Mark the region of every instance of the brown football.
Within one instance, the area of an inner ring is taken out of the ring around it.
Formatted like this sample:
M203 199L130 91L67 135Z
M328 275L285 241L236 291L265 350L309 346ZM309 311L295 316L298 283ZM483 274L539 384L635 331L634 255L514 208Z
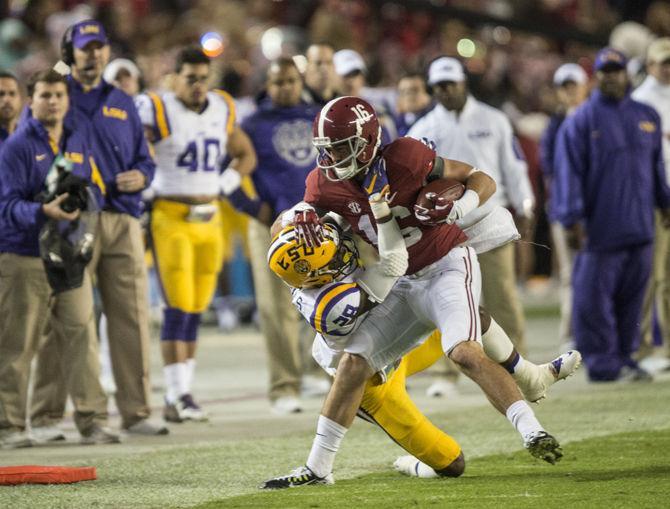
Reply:
M429 183L420 191L416 201L417 206L430 210L434 209L438 198L443 203L448 203L447 209L443 209L444 218L448 214L454 201L462 197L465 191L465 186L460 182L454 179L446 178L440 178Z

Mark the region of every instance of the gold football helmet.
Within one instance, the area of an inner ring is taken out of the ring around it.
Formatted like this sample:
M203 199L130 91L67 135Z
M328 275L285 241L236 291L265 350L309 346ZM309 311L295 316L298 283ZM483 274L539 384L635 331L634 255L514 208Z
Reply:
M309 247L303 242L298 241L297 233L292 225L285 227L272 240L267 259L271 270L290 286L297 288L310 288L319 287L342 278L352 273L359 266L359 258L357 249L352 239L348 236L341 234L336 226L326 223L323 227L323 239L319 247Z

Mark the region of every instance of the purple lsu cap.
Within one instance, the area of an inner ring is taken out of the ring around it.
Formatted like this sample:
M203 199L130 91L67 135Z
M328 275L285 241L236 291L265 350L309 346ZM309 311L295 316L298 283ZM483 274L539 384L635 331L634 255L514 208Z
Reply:
M596 56L593 68L595 72L600 71L606 68L609 69L625 69L627 64L627 58L622 52L610 47L605 47L598 52Z
M97 41L105 45L108 44L108 41L105 30L102 24L95 20L86 20L73 25L72 30L72 43L76 48L81 49L85 47L90 41Z

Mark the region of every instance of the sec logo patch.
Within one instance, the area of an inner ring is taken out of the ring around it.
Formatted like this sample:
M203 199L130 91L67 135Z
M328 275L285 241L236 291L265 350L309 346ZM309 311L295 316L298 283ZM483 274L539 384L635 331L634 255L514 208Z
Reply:
M354 214L358 215L362 212L362 208L358 202L353 202L353 201L348 203L348 207L350 211Z

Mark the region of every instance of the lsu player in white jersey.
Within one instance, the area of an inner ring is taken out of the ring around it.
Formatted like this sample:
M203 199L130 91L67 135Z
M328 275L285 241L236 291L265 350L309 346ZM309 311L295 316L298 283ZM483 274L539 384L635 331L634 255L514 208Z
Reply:
M175 72L174 92L139 95L136 101L147 136L153 144L157 166L155 178L152 185L155 195L151 217L151 234L154 256L166 305L161 333L161 348L163 356L166 387L164 418L168 421L205 420L207 416L195 402L191 393L191 383L194 375L197 333L201 313L207 309L215 290L217 277L222 265L223 240L218 202L220 191L219 176L223 161L232 159L229 167L242 174L249 174L256 165L256 156L249 139L236 124L234 101L226 92L208 89L211 67L209 59L199 47L186 47L178 54Z
M395 221L378 224L379 262L367 269L362 267L353 240L334 224L325 223L320 246L308 245L291 223L300 222L300 215L309 213L308 208L299 205L279 219L273 228L274 237L268 253L268 262L272 270L292 288L293 303L317 332L313 347L314 359L333 376L345 347L351 352L350 335L356 330L376 301L383 300L404 270L402 261L407 252ZM457 477L463 472L465 464L460 447L456 441L431 423L416 407L407 394L405 386L406 377L426 369L443 356L440 333L435 330L423 344L403 357L395 368L387 368L366 384L358 415L377 424L397 443L412 455L398 458L394 467L404 474L422 477ZM550 385L572 374L579 365L579 353L569 352L549 363L538 366L522 358L504 332L481 307L483 346L488 356L505 367L513 376L527 400L536 401L542 399ZM330 483L332 479L318 479L306 465L286 475L265 481L263 488L275 489L314 483ZM472 242L482 242L484 234L473 235Z

